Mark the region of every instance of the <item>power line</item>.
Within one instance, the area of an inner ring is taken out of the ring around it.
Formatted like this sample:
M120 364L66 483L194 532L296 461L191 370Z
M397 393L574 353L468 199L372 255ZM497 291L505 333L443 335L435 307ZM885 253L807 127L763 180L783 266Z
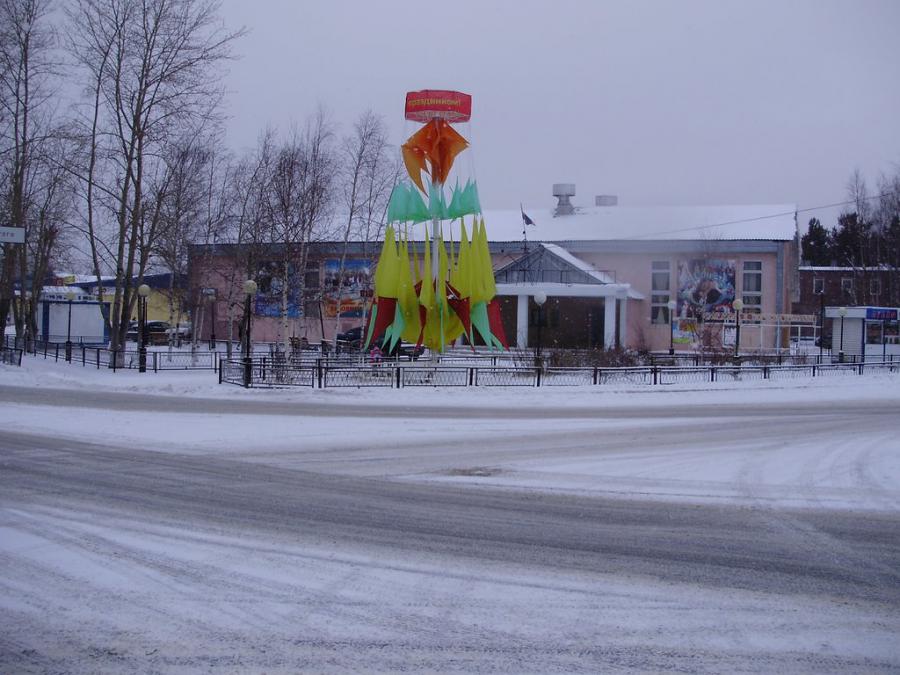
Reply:
M867 201L881 198L894 194L894 191L890 191L868 197L812 207L754 217L729 221L706 225L701 225L669 230L660 231L629 238L634 240L666 234L673 234L683 232L700 230L731 225L759 221L825 209L855 204L861 201Z

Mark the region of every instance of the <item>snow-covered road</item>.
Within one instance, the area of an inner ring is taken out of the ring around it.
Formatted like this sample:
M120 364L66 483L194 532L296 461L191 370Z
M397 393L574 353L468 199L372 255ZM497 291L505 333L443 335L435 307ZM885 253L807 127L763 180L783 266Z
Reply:
M131 393L126 378L109 387L74 387L66 378L0 370L0 672L226 671L230 672L363 671L520 672L633 671L890 672L900 669L900 443L897 435L898 379L846 379L832 384L653 392L474 392L465 400L457 392L297 393L227 391L173 376L152 396ZM418 413L414 420L395 414L399 406Z

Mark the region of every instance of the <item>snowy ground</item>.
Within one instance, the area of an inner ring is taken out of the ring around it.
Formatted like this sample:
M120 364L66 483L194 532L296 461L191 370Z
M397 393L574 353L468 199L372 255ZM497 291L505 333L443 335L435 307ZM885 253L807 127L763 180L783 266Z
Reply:
M900 591L900 376L882 375L652 388L454 389L249 391L217 384L213 372L118 373L27 359L21 369L0 368L0 672L244 671L504 671L896 672L900 667Z

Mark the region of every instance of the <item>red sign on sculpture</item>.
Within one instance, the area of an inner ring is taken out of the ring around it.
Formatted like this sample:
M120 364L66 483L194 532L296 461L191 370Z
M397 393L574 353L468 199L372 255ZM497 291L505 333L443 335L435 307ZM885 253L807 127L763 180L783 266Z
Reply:
M468 122L471 116L471 96L462 92L438 90L423 90L407 93L405 111L405 119L424 123L436 118L441 118L451 123Z

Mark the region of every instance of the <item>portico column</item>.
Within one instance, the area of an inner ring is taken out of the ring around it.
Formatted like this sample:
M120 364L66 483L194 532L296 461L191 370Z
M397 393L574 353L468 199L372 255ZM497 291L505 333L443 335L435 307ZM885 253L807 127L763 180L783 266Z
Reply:
M618 324L619 346L622 348L627 348L627 298L623 298L619 300Z
M520 349L524 349L528 347L528 325L529 295L517 295L517 302L516 327L516 346Z
M613 296L606 296L604 299L604 349L613 349L615 346L615 334L617 314L616 309L616 298Z

